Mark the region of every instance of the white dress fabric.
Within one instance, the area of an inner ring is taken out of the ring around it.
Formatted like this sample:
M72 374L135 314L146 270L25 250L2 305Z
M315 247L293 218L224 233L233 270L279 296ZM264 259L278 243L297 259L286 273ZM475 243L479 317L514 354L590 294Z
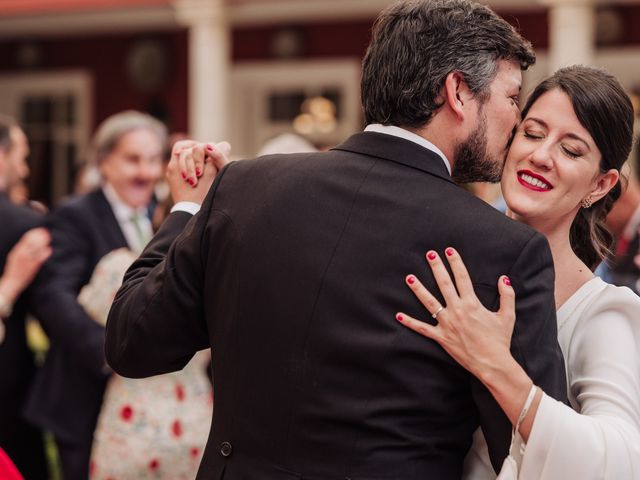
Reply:
M640 479L640 298L627 288L610 285L596 277L583 285L557 312L559 343L564 356L568 378L568 395L571 408L543 394L527 445L517 441L513 451L522 452L518 479L523 480L560 480L569 479L592 480L629 480ZM478 430L474 436L474 442L465 462L465 472L463 478L475 480L497 478L489 463L485 439Z

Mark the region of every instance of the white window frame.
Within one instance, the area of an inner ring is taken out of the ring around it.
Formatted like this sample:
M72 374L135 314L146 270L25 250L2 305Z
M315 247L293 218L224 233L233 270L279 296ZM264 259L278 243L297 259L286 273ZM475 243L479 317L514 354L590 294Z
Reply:
M325 89L337 89L341 94L340 117L336 130L321 139L332 144L339 143L361 128L360 85L361 69L360 60L342 59L338 60L316 60L273 62L250 62L238 64L233 68L231 75L231 126L230 135L234 156L245 157L253 157L264 142L277 135L293 130L288 122L270 122L268 118L268 102L270 94L275 92L304 91L307 95L312 96Z
M93 83L91 73L81 70L66 70L45 72L0 74L0 112L10 116L21 122L20 109L24 99L33 96L72 96L75 100L75 125L71 128L66 125L62 125L58 128L54 126L53 135L54 141L58 139L63 143L75 143L77 152L76 161L78 166L85 160L90 135L93 116L92 108L93 90ZM54 202L64 197L73 189L73 185L69 185L66 158L66 152L59 148L53 151L52 166L53 177L51 181L52 195Z

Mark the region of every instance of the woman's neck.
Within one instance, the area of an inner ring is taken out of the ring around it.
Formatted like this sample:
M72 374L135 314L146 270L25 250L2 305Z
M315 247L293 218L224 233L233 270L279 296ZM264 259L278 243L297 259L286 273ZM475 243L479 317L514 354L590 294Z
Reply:
M585 283L593 278L593 274L586 264L576 255L571 246L570 239L570 230L573 219L568 219L555 224L528 219L518 218L516 219L526 224L543 234L548 240L554 264L555 274L555 300L557 309L567 300Z

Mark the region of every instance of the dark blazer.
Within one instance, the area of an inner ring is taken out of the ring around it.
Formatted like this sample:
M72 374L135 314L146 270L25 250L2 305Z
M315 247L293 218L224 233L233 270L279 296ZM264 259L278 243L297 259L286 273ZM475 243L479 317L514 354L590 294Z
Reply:
M611 261L611 280L615 285L626 286L632 289L635 293L640 294L638 287L638 282L640 279L640 269L635 262L635 256L640 253L640 234L637 230L634 236L633 236L624 252L622 252Z
M0 446L4 449L26 478L45 478L47 474L41 432L30 425L24 419L22 413L28 390L36 371L34 356L27 345L25 329L25 320L28 304L29 290L19 297L9 318L3 319L6 327L6 337L0 345ZM2 224L0 231L0 273L4 270L8 253L26 231L39 226L43 223L43 217L29 208L12 204L5 195L0 192L0 220Z
M127 275L109 316L106 341L107 359L116 372L136 378L181 369L196 351L212 345L215 410L213 425L200 469L198 479L459 479L473 431L482 425L495 467L507 455L511 425L487 390L438 346L400 325L394 318L399 309L426 320L432 320L404 283L405 274L416 273L432 291L436 290L423 255L430 249L458 248L467 264L479 298L489 308L498 308L497 281L501 274L509 275L516 290L518 312L511 352L537 383L550 395L565 399L564 366L557 340L552 261L546 240L538 233L505 217L452 182L441 159L415 143L381 133L361 133L327 153L273 156L233 163L220 173L199 213L190 222L186 213L173 213Z
M50 339L51 346L44 365L38 374L30 395L26 416L39 425L54 433L55 437L71 444L90 445L101 403L108 374L104 358L104 328L91 319L76 299L81 288L88 283L98 261L106 254L115 249L128 246L110 206L100 189L84 196L77 197L53 211L46 222L52 233L53 254L38 276L34 291L34 311Z

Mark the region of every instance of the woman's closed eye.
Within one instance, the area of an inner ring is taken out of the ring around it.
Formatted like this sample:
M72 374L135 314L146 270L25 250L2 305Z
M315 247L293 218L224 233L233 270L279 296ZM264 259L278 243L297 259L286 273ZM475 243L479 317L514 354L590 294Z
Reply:
M578 158L582 156L582 152L577 149L564 145L562 145L561 148L564 154L571 158Z
M523 133L524 137L534 140L539 140L544 138L544 134L541 132L529 130L524 130Z

